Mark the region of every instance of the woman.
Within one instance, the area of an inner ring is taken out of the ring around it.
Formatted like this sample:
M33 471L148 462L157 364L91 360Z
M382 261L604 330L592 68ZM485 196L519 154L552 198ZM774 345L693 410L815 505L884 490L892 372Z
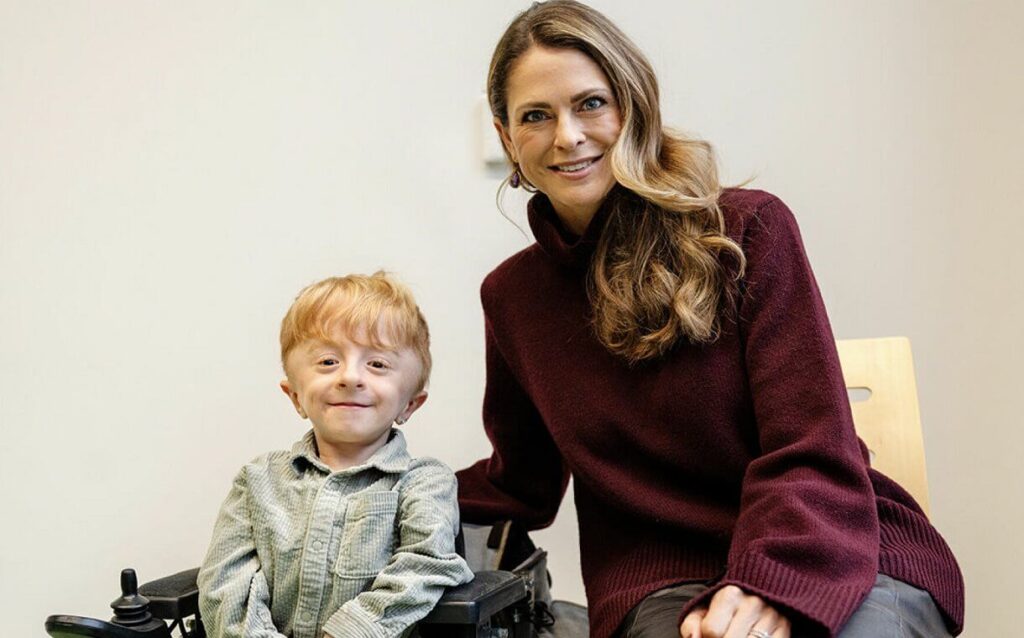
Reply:
M508 185L537 191L528 208L536 243L495 268L481 286L487 334L487 382L483 417L494 455L458 473L463 520L480 523L511 517L537 529L551 523L572 474L579 520L582 566L593 636L737 637L947 635L962 628L963 581L951 552L909 494L867 466L865 451L855 436L831 330L792 215L778 199L764 192L720 188L710 147L662 129L654 71L636 47L602 14L569 0L533 4L510 24L492 58L487 87L495 124L514 169Z

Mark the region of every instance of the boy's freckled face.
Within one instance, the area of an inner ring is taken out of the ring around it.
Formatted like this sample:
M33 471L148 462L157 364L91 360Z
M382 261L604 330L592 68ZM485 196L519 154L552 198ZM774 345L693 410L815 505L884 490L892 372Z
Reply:
M409 348L381 350L368 345L365 339L353 340L339 329L328 342L306 341L299 344L287 355L285 363L287 378L281 385L301 416L311 419L321 458L333 467L332 459L348 459L360 464L386 443L392 424L397 420L406 420L425 401L426 393L418 389L422 365L414 351Z

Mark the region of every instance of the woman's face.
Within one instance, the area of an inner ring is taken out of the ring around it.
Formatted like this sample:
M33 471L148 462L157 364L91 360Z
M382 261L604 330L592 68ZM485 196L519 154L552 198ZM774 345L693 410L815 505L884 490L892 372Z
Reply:
M562 221L572 231L581 235L615 182L610 165L609 151L621 131L620 112L607 78L601 69L589 56L575 49L557 49L533 46L515 62L507 82L508 127L495 118L495 124L510 155L519 166L523 177L549 198Z

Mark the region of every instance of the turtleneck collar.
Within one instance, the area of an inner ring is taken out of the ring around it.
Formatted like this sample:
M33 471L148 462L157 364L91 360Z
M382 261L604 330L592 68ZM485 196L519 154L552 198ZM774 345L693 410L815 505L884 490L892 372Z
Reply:
M527 208L529 225L539 246L550 258L563 265L575 268L584 268L588 266L593 253L621 188L615 186L595 213L583 234L579 236L568 230L559 218L547 196L538 192L529 200Z

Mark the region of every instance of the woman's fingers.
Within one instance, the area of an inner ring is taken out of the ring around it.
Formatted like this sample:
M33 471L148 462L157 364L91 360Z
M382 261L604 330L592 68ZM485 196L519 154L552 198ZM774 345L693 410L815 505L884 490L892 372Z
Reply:
M730 585L722 588L712 598L708 608L694 610L687 615L680 627L680 637L685 638L778 638L790 638L790 626L788 620L758 596L744 593L739 587Z
M750 638L791 638L791 633L789 621L785 617L779 616L777 621L768 622L760 621L753 626L748 632L746 636Z
M771 634L772 638L791 638L791 629L789 620L786 617L779 615L779 621L773 634Z
M747 596L739 587L729 585L719 590L712 598L706 615L701 624L702 638L733 638L741 629L751 611L751 603L760 602L760 598ZM751 618L746 628L749 629L753 624L754 618ZM738 638L746 638L745 633L738 634ZM737 619L737 612L742 612L741 616Z
M789 628L788 621L771 607L766 605L765 611L745 633L736 635L752 638L789 638Z
M690 612L684 619L680 627L680 634L681 638L702 638L700 627L702 621L707 611L705 608L698 608Z
M773 608L767 605L760 597L742 593L735 611L724 634L724 638L747 638L757 623L762 622L768 625L773 629L777 621L778 615Z

